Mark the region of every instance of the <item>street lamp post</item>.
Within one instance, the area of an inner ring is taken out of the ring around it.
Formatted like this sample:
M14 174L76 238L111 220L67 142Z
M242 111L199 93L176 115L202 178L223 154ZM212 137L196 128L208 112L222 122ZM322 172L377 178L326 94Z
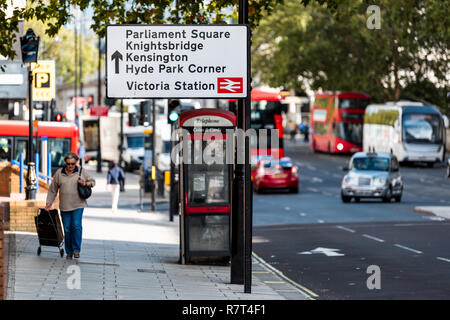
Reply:
M33 161L33 115L32 94L33 76L31 68L31 62L37 62L40 37L36 36L33 30L29 28L24 36L20 38L23 63L29 63L28 72L28 93L29 115L29 133L28 140L27 161L28 171L27 169L26 190L26 200L34 200L36 197L36 186L35 186L37 179L35 171L35 164Z

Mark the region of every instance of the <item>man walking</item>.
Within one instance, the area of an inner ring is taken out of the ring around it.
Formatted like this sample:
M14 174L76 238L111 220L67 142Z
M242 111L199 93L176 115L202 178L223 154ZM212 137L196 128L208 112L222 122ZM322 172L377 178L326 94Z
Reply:
M119 166L117 161L114 161L113 165L109 170L107 174L107 185L110 186L112 194L112 211L113 213L117 213L119 197L120 193L120 179L126 180L125 179L125 174L122 168L120 167Z

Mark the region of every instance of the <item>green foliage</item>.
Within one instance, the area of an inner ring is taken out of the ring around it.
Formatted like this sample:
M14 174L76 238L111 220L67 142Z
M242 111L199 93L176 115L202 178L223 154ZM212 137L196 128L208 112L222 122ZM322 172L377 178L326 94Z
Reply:
M44 31L45 27L43 23L34 20L26 23L24 29L31 28L35 31L36 34L40 35L39 58L41 60L47 59L56 61L56 76L65 84L73 84L75 79L74 74L75 62L74 58L75 46L74 42L75 38L74 33L72 29L62 28L55 36L51 37L45 35ZM98 50L95 46L95 39L91 36L87 36L83 35L82 40L82 62L83 60L82 77L81 82L85 82L86 78L93 74L97 70Z
M74 8L84 11L90 7L93 11L93 21L91 28L98 35L104 38L107 24L191 24L224 23L229 19L237 19L237 12L238 0L220 0L212 1L190 0L134 0L130 1L122 0L28 0L26 9L16 9L12 17L6 18L5 13L0 9L0 55L13 58L14 54L12 47L15 36L14 32L18 32L18 24L19 20L27 21L35 19L46 25L45 33L50 37L56 36L61 28L73 18L72 13ZM269 13L284 0L249 0L249 22L252 26L256 26L262 17L262 11ZM6 8L6 0L0 0L0 7ZM335 3L335 0L319 0L323 2Z
M284 87L299 91L308 89L339 90L354 90L369 93L376 101L397 100L409 91L423 96L424 90L419 90L422 84L428 83L438 89L432 91L445 92L449 87L448 71L450 66L449 57L450 3L446 1L432 0L423 1L409 0L338 1L332 9L324 7L319 1L310 1L308 8L297 1L291 0L280 6L268 17L262 21L254 33L252 52L253 78L274 87ZM368 29L367 21L371 14L366 12L368 6L373 4L379 5L381 18L381 29Z

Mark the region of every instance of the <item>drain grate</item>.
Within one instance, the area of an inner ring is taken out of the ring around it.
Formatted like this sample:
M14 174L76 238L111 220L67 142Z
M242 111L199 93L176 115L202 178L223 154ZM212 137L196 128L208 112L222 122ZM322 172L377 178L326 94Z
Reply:
M149 269L137 269L138 272L151 273L164 273L165 275L166 271L165 270L161 270Z

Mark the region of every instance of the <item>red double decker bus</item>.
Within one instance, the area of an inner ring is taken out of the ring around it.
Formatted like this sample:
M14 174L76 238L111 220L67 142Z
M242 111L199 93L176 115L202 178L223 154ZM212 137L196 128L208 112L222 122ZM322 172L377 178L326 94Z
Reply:
M367 94L355 92L343 92L339 93L330 93L316 94L315 101L310 114L311 123L310 138L310 148L314 151L321 151L331 153L352 153L362 151L362 142L363 126L365 109L369 103L371 97Z
M39 121L33 135L33 149L35 153L41 153L41 143L42 137L48 137L48 152L50 152L52 157L52 167L53 171L60 167L64 166L64 157L66 153L70 151L78 154L79 139L78 128L75 124L67 122L51 122ZM20 157L20 153L24 153L24 159L27 159L26 154L28 149L29 121L11 120L0 120L0 151L5 159L9 161L14 160L19 161Z

